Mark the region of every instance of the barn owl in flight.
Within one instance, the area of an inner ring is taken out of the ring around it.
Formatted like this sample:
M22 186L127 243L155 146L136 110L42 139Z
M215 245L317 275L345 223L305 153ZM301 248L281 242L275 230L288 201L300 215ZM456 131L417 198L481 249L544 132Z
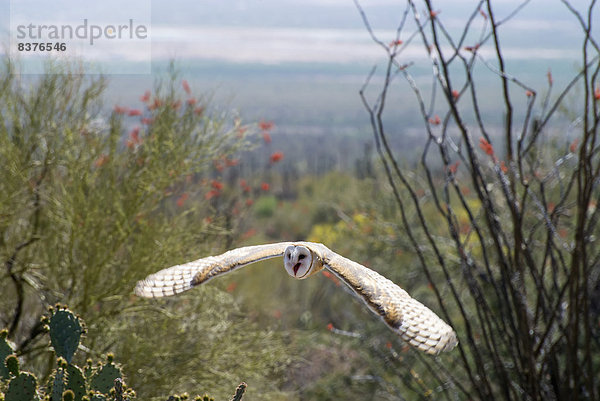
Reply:
M283 242L237 248L216 256L211 256L162 270L137 283L134 291L138 296L151 298L169 296L177 294L204 283L215 277L252 263L266 259L283 256L285 269L289 275L297 279L306 279L325 268L350 287L374 313L381 317L385 323L405 341L420 350L430 354L435 354L453 349L458 342L456 335L453 329L427 307L414 299L404 290L375 271L335 253L320 243L302 242Z

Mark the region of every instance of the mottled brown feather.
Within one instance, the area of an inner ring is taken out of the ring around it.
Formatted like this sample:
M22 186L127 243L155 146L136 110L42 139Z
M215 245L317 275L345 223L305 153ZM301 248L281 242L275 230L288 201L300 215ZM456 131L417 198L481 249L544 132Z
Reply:
M281 256L285 250L291 243L278 243L244 247L231 250L217 256L210 256L162 270L149 276L145 279L137 283L134 291L136 295L151 298L170 296L183 292L203 283L219 275L227 273L251 263L270 258Z
M370 309L382 318L384 322L404 340L415 347L427 353L434 354L454 348L458 342L456 335L453 329L427 307L413 298L404 290L391 281L372 270L330 251L329 254L324 255L324 266L354 290Z

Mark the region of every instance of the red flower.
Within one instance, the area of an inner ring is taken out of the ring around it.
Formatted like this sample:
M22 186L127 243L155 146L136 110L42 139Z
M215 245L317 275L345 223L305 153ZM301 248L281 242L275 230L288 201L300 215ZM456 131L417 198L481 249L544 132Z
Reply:
M430 124L435 125L439 125L441 122L440 116L436 115L435 116L429 119Z
M94 166L98 168L104 165L108 162L109 158L109 156L105 154L103 154L94 162Z
M438 15L439 15L441 11L433 11L433 9L430 13L431 18L436 18L437 16Z
M386 348L391 349L392 349L392 343L388 341L386 344Z
M272 141L270 134L267 132L263 132L262 137L263 135L263 139L266 144L270 144Z
M135 143L141 143L139 136L140 127L136 127L132 129L130 133L130 139Z
M452 90L452 95L455 100L458 99L460 95L458 91L456 90Z
M191 94L191 90L189 85L186 79L182 81L182 86L185 92L189 95Z
M577 138L575 138L571 144L570 143L569 149L571 153L573 153L577 150L579 139Z
M270 161L271 163L275 163L281 161L284 157L284 156L283 152L279 151L272 153L272 155L270 157Z
M480 45L481 44L477 44L473 46L466 46L465 45L464 50L471 52L474 52L479 49Z
M140 97L140 101L142 101L144 103L148 102L150 98L151 94L152 93L148 90Z
M257 234L257 230L254 228L249 229L249 230L242 234L242 239L248 239L252 237Z
M403 44L403 41L399 39L397 40L395 40L389 43L389 47L395 47L399 46Z
M236 282L232 282L226 287L226 291L229 293L231 293L237 288L237 284Z
M220 194L220 192L218 190L214 189L205 194L205 199L208 200L209 200L214 197L218 197Z
M115 113L119 114L123 114L127 113L128 109L127 107L123 106L121 106L115 105L114 110Z
M223 164L221 160L215 160L213 163L214 166L216 170L220 172L224 170L225 166Z
M264 181L261 185L261 189L265 191L269 191L270 187L270 184L265 182Z
M480 143L479 145L482 150L487 154L491 156L495 155L494 154L494 151L492 145L484 138L480 138Z
M252 199L248 199L245 201L246 205L247 206L252 206L254 202Z
M141 119L141 123L145 125L149 125L153 123L154 119L152 118L147 118L145 117Z
M181 101L179 100L177 100L177 101L171 104L172 109L177 110L179 109L181 105Z
M130 109L128 113L129 116L138 116L142 115L142 111L138 109Z
M330 323L327 325L327 329L330 331L333 331L334 329L334 327L332 323Z
M186 103L190 106L192 106L196 104L197 103L197 99L195 98L190 98L186 100Z
M199 106L201 107L197 107L194 109L194 113L197 115L202 115L204 111L204 107Z
M153 104L150 106L149 107L150 109L154 109L158 108L162 106L162 102L159 98L155 98Z
M595 91L594 92L594 96L595 100L600 100L600 87L596 87Z
M243 189L244 188L247 186L247 181L245 179L241 179L240 181L240 185Z
M527 90L525 93L527 97L530 97L534 95L534 94L531 90Z
M239 164L239 159L230 159L226 158L225 161L226 166L228 167L237 166L235 165Z
M323 269L322 274L333 282L336 286L340 286L340 282L338 278L333 274L330 272L326 270L324 270Z
M186 201L189 197L189 195L188 193L184 193L177 199L176 203L178 207L182 207Z
M456 162L448 167L449 171L453 174L455 174L457 170L459 165L460 165L460 161L456 161Z
M500 169L501 169L503 173L507 173L508 169L508 168L503 160L502 162L501 160L500 165Z
M553 83L553 77L550 69L548 69L547 76L548 81L549 85L552 85Z
M268 131L270 130L274 127L274 123L271 121L267 121L261 120L258 124L260 129L264 131Z
M224 186L224 184L223 183L216 180L212 180L211 183L212 188L216 189L217 190L222 190Z

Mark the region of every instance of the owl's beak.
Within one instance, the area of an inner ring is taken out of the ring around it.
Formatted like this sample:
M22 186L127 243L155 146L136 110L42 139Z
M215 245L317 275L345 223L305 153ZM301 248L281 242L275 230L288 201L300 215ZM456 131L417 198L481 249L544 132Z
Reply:
M299 262L295 264L293 268L294 275L296 276L297 274L298 269L301 267L301 263Z

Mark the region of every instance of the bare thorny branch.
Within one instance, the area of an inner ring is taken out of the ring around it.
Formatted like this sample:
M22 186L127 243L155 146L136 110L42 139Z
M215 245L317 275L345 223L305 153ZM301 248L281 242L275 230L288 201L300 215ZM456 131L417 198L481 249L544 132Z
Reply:
M454 362L457 367L442 378L432 373L440 370L430 359L422 358L434 381L468 398L503 399L598 399L600 360L600 253L595 243L598 232L600 164L597 139L600 122L600 49L592 31L594 0L581 13L567 0L561 0L583 31L581 68L553 100L550 95L554 83L548 70L548 93L538 108L536 90L509 70L502 48L502 25L518 16L529 1L523 1L503 18L497 17L491 0L481 0L465 20L463 32L454 40L430 0L421 4L408 0L393 42L388 45L374 33L364 9L354 0L371 38L385 51L386 69L379 77L373 69L359 94L370 116L375 143L398 208L403 226L446 320L457 329L461 341ZM426 134L419 170L426 176L426 198L417 195L420 184L404 173L389 142L384 117L390 92L398 77L403 77L418 104ZM498 80L504 120L501 133L484 119L477 90L479 78L474 69L479 63ZM560 138L547 142L560 108L565 108L568 95L583 87L584 101L577 105L580 136L567 147L560 147ZM404 48L420 37L433 71L434 84L430 89L430 104L410 71L416 62L402 58ZM478 43L467 46L466 40L480 17L482 26ZM446 234L453 243L451 248L438 240L440 218L445 222ZM370 101L365 91L380 77L381 85L375 101ZM517 96L527 97L524 113L514 113ZM424 204L433 203L438 215L426 214ZM433 118L435 109L447 109L443 119ZM441 107L435 100L439 88L446 103ZM493 59L484 58L483 48L492 49ZM471 117L463 111L470 97ZM404 34L411 17L414 31ZM460 81L456 75L457 67L464 73ZM403 35L409 38L405 43L398 40ZM451 298L441 295L449 290Z

